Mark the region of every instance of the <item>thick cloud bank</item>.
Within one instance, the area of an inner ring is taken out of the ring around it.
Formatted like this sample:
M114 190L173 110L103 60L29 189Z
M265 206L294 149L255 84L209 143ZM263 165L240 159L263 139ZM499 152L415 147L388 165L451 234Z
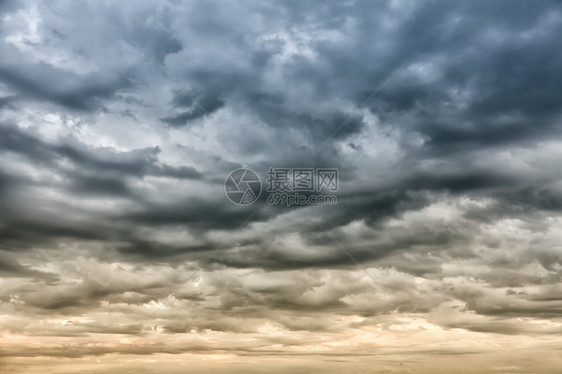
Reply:
M562 346L562 94L562 4L555 1L393 1L276 2L178 1L94 2L0 2L0 369L9 372L71 372L126 373L142 368L148 373L211 372L371 372L375 366L381 372L557 372ZM331 167L340 170L337 205L269 207L263 196L251 206L235 206L225 196L223 183L229 172L245 166L264 176L269 167Z

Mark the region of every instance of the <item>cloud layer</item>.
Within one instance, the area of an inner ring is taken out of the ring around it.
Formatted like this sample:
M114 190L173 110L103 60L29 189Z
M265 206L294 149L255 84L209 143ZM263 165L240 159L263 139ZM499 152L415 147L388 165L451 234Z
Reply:
M376 364L384 372L431 372L450 369L456 358L478 357L479 366L461 370L509 372L554 372L560 365L562 298L562 193L561 62L562 5L552 1L524 2L375 1L266 3L262 2L38 2L0 3L0 268L1 366L10 372L38 372L47 361L54 373L82 370L125 373L152 356L159 365L146 372L180 372L185 361L203 373L225 366L244 373L278 360L286 372L366 372ZM223 183L229 171L246 166L264 177L268 167L333 167L340 172L337 206L269 207L264 196L251 206L239 207L227 201ZM324 366L334 356L334 366Z

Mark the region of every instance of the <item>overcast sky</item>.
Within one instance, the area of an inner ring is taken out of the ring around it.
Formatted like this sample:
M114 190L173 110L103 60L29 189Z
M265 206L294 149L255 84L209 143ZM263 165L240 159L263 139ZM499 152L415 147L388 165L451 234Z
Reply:
M553 373L562 366L562 47L562 4L556 1L169 1L1 1L0 11L0 369L10 373L145 373L270 372L315 373L366 372L429 373L442 372ZM224 180L233 169L250 168L264 178L269 167L338 168L337 204L285 207L267 205L265 194L248 206L236 206L225 196Z

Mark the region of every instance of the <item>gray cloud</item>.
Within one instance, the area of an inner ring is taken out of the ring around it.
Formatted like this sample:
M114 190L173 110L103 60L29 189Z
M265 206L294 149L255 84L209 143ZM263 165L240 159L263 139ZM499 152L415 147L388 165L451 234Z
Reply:
M278 356L294 354L294 347L321 355L343 346L346 358L370 354L370 340L394 348L407 337L416 337L436 350L419 354L441 355L473 352L469 342L491 338L498 347L524 337L538 346L560 335L562 257L559 245L562 198L560 160L560 83L562 8L558 2L351 1L345 2L226 3L222 2L47 3L1 3L0 86L0 305L10 334L27 337L80 340L71 350L23 347L20 356L84 357L109 354L210 353L257 356L280 346ZM264 194L250 207L233 206L224 195L224 179L231 170L248 166L265 179L268 167L336 167L341 172L336 206L271 207ZM135 346L108 347L92 339L99 336L130 336ZM345 246L370 275L359 268L340 247ZM205 345L189 340L202 335L213 337ZM1 356L16 357L15 349L2 347ZM186 277L197 267L197 277L184 284ZM175 80L194 94L186 95Z

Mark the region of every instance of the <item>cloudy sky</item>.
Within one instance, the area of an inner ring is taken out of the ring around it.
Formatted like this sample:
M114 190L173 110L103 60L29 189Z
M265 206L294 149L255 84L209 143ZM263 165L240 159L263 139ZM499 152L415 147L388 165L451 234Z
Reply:
M179 1L1 1L0 10L0 372L13 373L374 373L555 373L562 365L562 48L562 4L555 1ZM254 204L239 206L229 201L224 190L225 177L236 168L250 168L264 178L269 167L338 168L339 186L336 205L271 206L264 192Z

